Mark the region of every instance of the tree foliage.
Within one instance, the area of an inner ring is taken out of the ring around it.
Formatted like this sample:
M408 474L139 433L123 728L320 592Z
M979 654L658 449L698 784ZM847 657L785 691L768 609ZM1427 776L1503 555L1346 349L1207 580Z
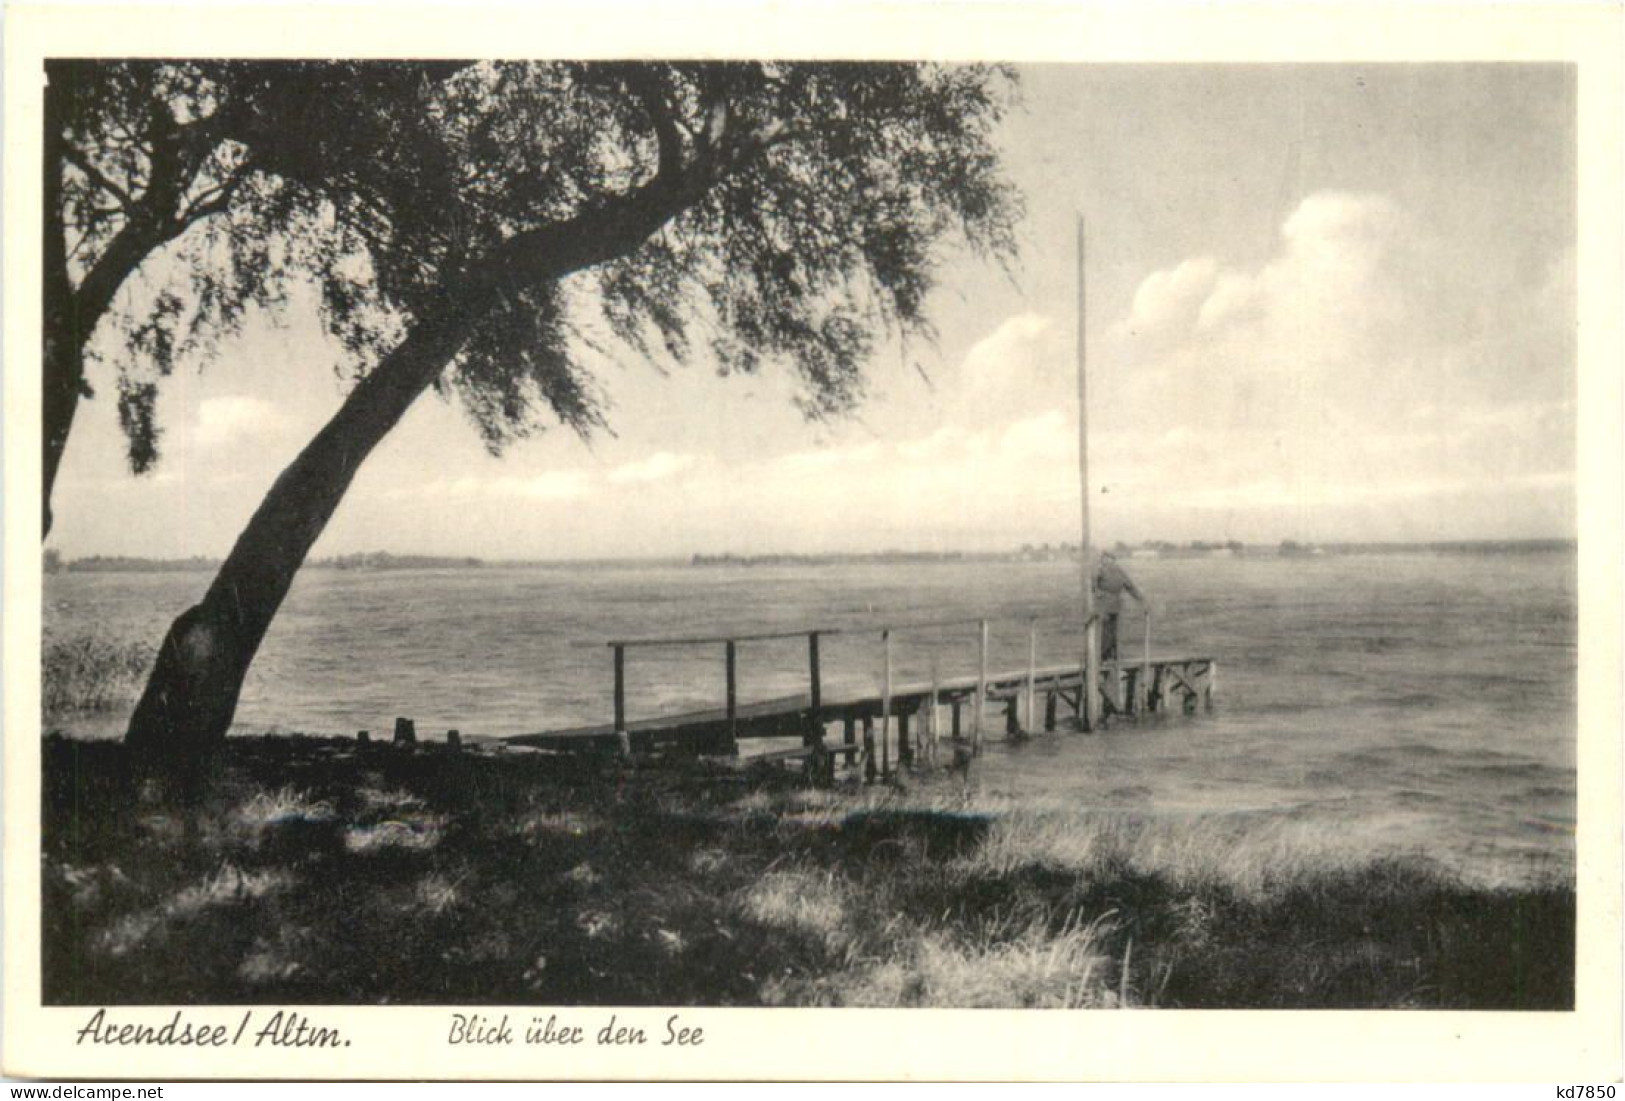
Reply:
M350 157L386 155L392 136L351 123L397 114L426 76L457 66L359 66L346 63L130 62L56 61L47 65L46 127L46 501L78 398L94 395L84 373L98 326L111 326L120 415L132 470L143 473L157 461L159 439L154 407L159 382L185 357L211 355L255 307L274 311L287 305L290 288L304 278L333 282L327 270L346 251L325 196L345 185L339 167ZM374 98L353 117L358 91Z
M179 241L164 257L168 281L121 321L120 411L137 471L157 459L156 385L183 356L208 352L255 307L283 307L295 280L316 282L324 323L348 354L340 369L360 379L451 286L470 281L526 234L589 217L669 167L704 165L710 179L661 230L581 277L537 282L511 271L436 388L456 397L493 451L555 420L583 432L605 423L605 408L589 367L608 336L648 356L711 357L724 373L752 373L775 361L799 372L803 412L821 418L848 412L863 396L863 362L885 332L930 333L925 313L935 251L952 232L993 257L1011 256L1018 199L1000 176L990 134L1014 94L1009 72L978 66L726 63L716 64L210 62L98 66L76 82L65 198L77 267L87 271L137 215L122 197L150 198L165 155L185 162L171 224Z

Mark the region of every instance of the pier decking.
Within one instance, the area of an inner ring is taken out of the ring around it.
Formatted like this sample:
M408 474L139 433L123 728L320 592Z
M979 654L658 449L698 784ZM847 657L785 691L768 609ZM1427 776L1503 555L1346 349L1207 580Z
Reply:
M708 637L621 640L608 643L614 662L614 718L609 723L502 738L505 744L559 752L740 755L741 741L798 738L801 745L749 753L755 759L806 759L832 769L836 763L861 764L870 779L935 752L946 738L978 752L987 735L988 712L1002 713L1005 737L1056 730L1062 708L1083 721L1082 664L1038 666L1036 622L1030 620L1029 663L1025 669L990 672L987 666L987 620L917 623L878 629L884 658L879 690L829 697L821 690L820 639L830 635L859 633L849 630L815 630ZM1148 621L1144 652L1135 660L1108 661L1100 667L1097 714L1104 720L1178 710L1188 714L1213 705L1217 668L1212 656L1151 657ZM625 670L628 650L653 646L725 648L723 706L628 720ZM891 643L900 630L976 625L980 667L976 675L897 684L892 679ZM808 692L745 703L737 701L737 656L740 643L805 637L808 643Z

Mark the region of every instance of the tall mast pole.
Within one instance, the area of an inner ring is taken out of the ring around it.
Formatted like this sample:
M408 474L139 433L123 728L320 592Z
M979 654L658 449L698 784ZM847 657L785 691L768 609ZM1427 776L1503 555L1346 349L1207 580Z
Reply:
M1090 485L1088 469L1088 412L1086 358L1086 304L1085 265L1086 244L1084 219L1080 213L1077 218L1077 363L1079 418L1079 459L1081 498L1081 530L1080 559L1082 602L1085 637L1079 717L1086 732L1094 730L1097 722L1099 682L1099 632L1095 620L1094 579L1095 567L1090 521Z

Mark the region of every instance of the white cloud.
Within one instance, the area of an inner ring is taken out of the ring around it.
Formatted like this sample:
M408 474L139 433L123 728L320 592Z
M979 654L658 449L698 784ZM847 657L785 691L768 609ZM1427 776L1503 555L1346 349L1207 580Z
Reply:
M912 462L931 461L951 457L966 446L969 435L966 430L954 425L947 425L922 438L901 441L897 446L897 453L903 460Z
M882 456L882 446L877 440L866 443L841 447L829 447L789 453L780 457L769 464L771 468L799 478L811 475L825 475L836 470L870 463Z
M1306 250L1312 253L1346 250L1351 244L1361 243L1380 248L1400 222L1399 210L1392 200L1381 194L1328 191L1310 194L1287 219L1282 228L1282 235L1292 250Z
M1039 415L1010 424L999 437L996 452L1002 462L1016 463L1076 460L1077 452L1076 422L1056 409Z
M962 373L967 383L973 386L1004 383L1034 370L1036 360L1043 355L1045 338L1053 335L1055 326L1049 318L1033 312L1028 312L1008 318L991 333L973 345L964 357Z
M541 500L572 500L586 496L590 488L590 477L586 472L567 470L546 472L528 477L507 476L496 479L488 484L487 492L493 495Z
M1052 405L1056 396L1070 393L1074 358L1074 334L1072 326L1031 311L1008 317L970 348L963 358L955 384L941 410L928 406L919 411L926 423L941 424L944 413L952 423L972 428L997 420L1029 416Z
M1208 256L1185 260L1173 269L1154 273L1141 284L1134 297L1130 316L1121 323L1119 330L1130 335L1151 339L1169 335L1177 335L1190 326L1214 285L1218 271L1217 262Z
M1528 494L1551 488L1551 466L1572 459L1574 417L1562 340L1541 336L1534 306L1548 290L1546 281L1519 288L1492 274L1462 271L1458 255L1427 237L1388 196L1328 192L1308 196L1284 221L1276 254L1256 268L1222 267L1202 256L1145 278L1101 368L1092 374L1092 421L1127 434L1122 446L1094 434L1091 459L1105 485L1133 484L1167 508L1196 507L1278 519L1311 506L1319 516L1415 501L1417 530L1425 532L1431 502L1471 498L1453 516L1489 511L1495 495L1471 488L1496 485ZM1128 337L1155 332L1157 342Z
M455 478L439 477L410 486L398 486L384 490L378 496L382 501L421 500L453 503L464 508L483 500L524 499L546 501L578 499L587 495L591 486L591 477L584 471L566 470L547 472L531 476L508 475L492 478L464 475Z
M288 427L287 418L269 401L249 396L230 395L203 399L198 405L196 426L191 435L192 443L201 448L229 447L247 440L263 440L281 435Z
M697 459L692 455L659 451L645 459L624 464L613 469L607 475L608 481L615 484L640 483L659 481L672 477L689 469L695 465Z
M774 532L773 545L782 548L802 536L813 545L921 545L939 539L949 544L969 539L998 547L1054 522L1061 532L1074 526L1077 494L1076 424L1061 412L1049 411L1013 421L995 421L976 428L949 424L917 438L879 440L797 453L708 475L682 487L697 512L706 505L729 516L731 546L745 545L755 532ZM1016 527L1000 515L1010 512Z
M1226 272L1216 277L1212 289L1198 310L1196 322L1198 330L1212 329L1230 320L1247 317L1259 306L1260 289L1254 279L1236 272Z

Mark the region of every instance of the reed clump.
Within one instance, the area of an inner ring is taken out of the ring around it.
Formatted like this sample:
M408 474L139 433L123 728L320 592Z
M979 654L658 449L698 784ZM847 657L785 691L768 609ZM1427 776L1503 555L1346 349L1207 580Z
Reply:
M1214 816L1169 820L977 801L952 784L903 794L882 788L811 792L791 778L699 766L644 769L419 745L411 749L302 738L232 739L198 806L183 810L148 801L126 780L120 745L45 740L43 981L50 1004L253 1002L891 1006L1050 1008L1203 1007L1564 1009L1574 1005L1574 886L1565 876L1481 883L1417 855L1358 851L1336 836L1262 818Z
M95 631L70 636L46 635L42 649L42 710L48 716L106 710L130 702L152 666L156 653L150 642L116 639L105 632Z

